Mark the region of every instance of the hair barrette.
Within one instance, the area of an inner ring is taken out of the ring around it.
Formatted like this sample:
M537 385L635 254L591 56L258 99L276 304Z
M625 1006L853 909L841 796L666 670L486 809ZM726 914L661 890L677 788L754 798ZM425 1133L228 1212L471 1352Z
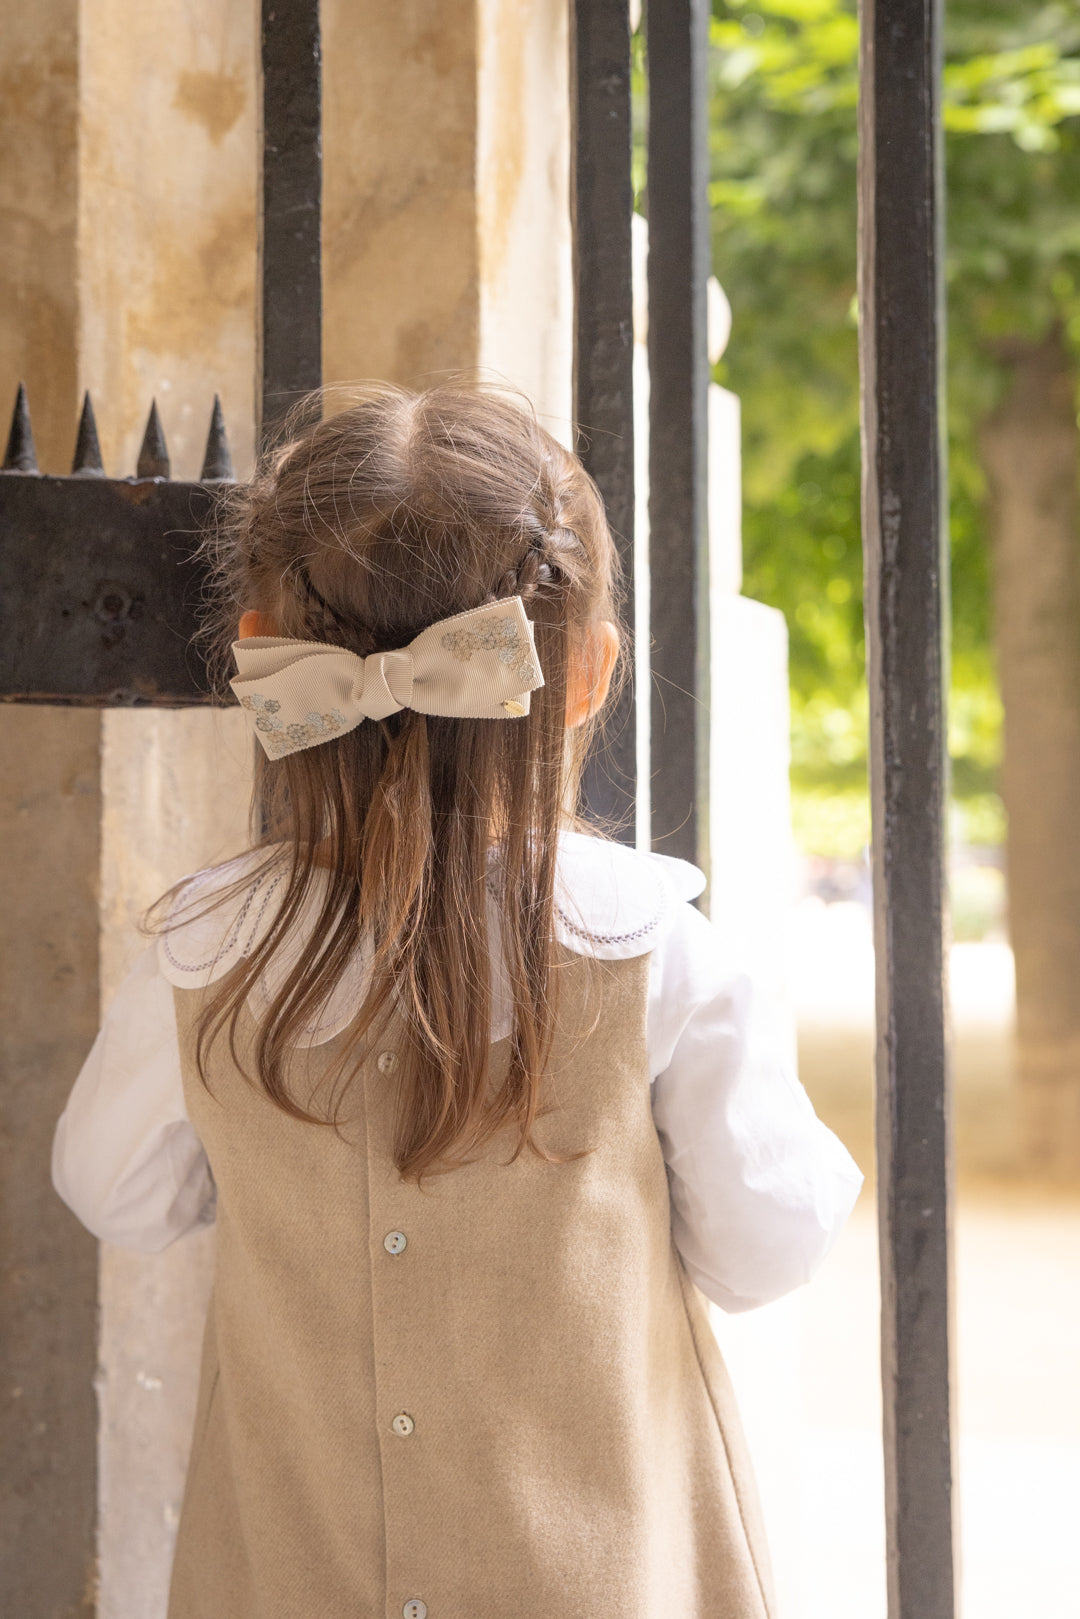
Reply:
M531 691L545 684L536 656L533 626L518 595L473 609L429 625L403 649L361 656L337 645L296 639L257 637L237 641L232 647L239 674L229 682L243 707L252 714L255 732L268 757L274 760L349 732L366 719L382 719L404 708L444 717L506 719L528 715Z

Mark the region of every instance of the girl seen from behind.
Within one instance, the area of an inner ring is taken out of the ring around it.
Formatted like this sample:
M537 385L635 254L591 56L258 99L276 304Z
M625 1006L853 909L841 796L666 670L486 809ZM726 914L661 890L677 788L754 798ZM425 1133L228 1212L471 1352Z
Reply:
M180 885L158 908L158 937L121 988L56 1131L53 1178L63 1198L100 1238L151 1251L216 1218L216 1272L170 1600L170 1619L580 1619L603 1611L628 1619L759 1619L772 1613L766 1553L734 1404L701 1295L735 1311L763 1303L804 1282L837 1236L858 1191L860 1175L785 1068L751 1038L751 993L724 935L691 904L705 884L695 867L607 842L574 819L582 759L618 661L616 561L599 496L579 463L513 399L449 384L421 393L372 386L345 411L305 428L238 493L214 538L219 653L240 629L233 684L261 742L249 852Z

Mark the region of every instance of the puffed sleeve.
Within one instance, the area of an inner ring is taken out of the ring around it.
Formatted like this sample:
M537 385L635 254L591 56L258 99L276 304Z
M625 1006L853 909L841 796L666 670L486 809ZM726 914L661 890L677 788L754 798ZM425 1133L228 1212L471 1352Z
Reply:
M654 952L650 968L649 1051L653 1083L653 1112L669 1173L674 1241L690 1276L707 1296L728 1311L742 1311L770 1302L807 1281L830 1249L852 1210L863 1176L837 1137L821 1122L775 1040L771 1042L754 1013L752 984L734 965L716 928L696 909L684 904L676 921Z
M87 1228L99 1238L122 1247L148 1252L160 1251L187 1232L214 1221L216 1192L206 1156L185 1109L172 988L158 972L156 948L144 950L120 987L58 1123L51 1156L54 1188Z

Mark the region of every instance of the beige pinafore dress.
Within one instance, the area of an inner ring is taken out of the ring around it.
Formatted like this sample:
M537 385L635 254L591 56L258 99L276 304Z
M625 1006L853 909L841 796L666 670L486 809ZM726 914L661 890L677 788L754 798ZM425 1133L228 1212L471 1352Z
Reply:
M392 1033L373 1049L351 1086L341 1131L293 1120L244 1079L221 1040L212 1048L209 1091L194 1072L194 1038L202 991L175 990L188 1107L218 1182L217 1259L196 1422L172 1580L169 1619L700 1619L768 1619L774 1612L756 1496L731 1391L700 1295L688 1280L670 1239L667 1176L651 1114L646 1045L647 956L612 962L565 953L560 961L559 1027L540 1138L557 1151L593 1149L570 1163L547 1163L500 1137L470 1166L416 1183L402 1181L391 1160L397 1068ZM308 1098L334 1065L338 1042L295 1054L295 1094Z

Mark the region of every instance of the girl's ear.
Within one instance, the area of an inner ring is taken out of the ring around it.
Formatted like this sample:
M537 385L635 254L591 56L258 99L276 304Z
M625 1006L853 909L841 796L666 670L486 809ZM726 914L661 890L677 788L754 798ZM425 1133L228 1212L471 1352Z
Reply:
M598 620L591 627L581 660L571 672L567 700L566 723L568 729L575 729L599 709L607 697L618 657L620 642L618 629L611 621Z
M238 636L240 640L256 637L277 637L279 632L275 620L269 615L250 609L242 614L239 621Z

